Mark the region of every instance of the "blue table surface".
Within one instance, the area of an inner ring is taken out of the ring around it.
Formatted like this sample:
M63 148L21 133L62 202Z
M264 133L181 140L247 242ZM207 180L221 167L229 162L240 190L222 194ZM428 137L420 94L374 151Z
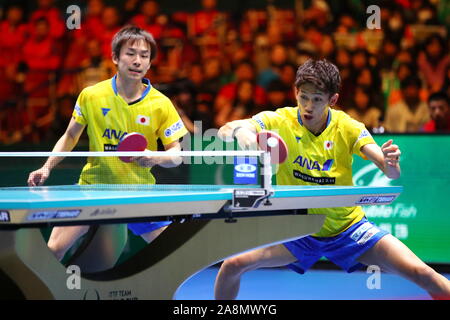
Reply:
M192 201L232 200L233 189L244 188L251 188L256 186L236 185L90 185L86 186L76 185L63 186L21 187L0 188L0 209L29 209L47 207L67 207L97 205L128 204ZM297 197L330 196L381 194L394 194L403 192L401 187L331 186L273 186L275 193L272 197Z

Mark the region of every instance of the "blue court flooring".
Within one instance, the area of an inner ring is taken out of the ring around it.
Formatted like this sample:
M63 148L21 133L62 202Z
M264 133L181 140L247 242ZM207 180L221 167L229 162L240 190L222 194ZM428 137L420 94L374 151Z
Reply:
M242 278L238 300L431 300L430 296L422 289L415 284L395 275L381 273L377 288L369 289L367 283L374 285L373 273L366 273L365 270L354 272L349 274L344 271L336 270L311 270L302 275L283 268L274 268L272 269L261 269L244 274ZM209 300L214 298L214 281L218 271L218 267L211 267L198 273L186 281L177 292L175 298L181 300ZM450 279L450 274L443 275Z

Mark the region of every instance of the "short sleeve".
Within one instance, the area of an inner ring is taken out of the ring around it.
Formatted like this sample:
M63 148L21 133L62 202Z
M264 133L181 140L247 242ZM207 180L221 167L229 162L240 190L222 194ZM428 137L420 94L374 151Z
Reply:
M76 122L80 124L85 125L87 124L87 120L85 115L87 114L86 109L86 103L87 101L86 96L86 92L84 89L79 95L76 102L72 115Z
M182 137L188 132L184 125L184 124L175 108L169 99L165 99L164 104L165 115L162 119L160 126L158 130L158 136L161 140L164 145L169 144L178 140Z
M271 130L279 128L279 127L280 126L276 125L282 121L282 117L277 113L272 111L263 111L253 116L250 120L250 121L255 127L257 132L259 132L263 130Z
M352 124L349 128L349 133L352 145L352 153L358 155L364 159L366 159L365 155L361 152L361 148L365 145L370 144L377 144L370 133L363 124L355 120L351 120Z

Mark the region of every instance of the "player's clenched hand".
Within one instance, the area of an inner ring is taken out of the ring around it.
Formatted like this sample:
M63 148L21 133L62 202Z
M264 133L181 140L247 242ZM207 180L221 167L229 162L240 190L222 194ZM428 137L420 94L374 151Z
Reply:
M258 149L258 145L256 139L256 134L246 128L239 128L239 130L235 131L234 135L238 143L242 150L256 150Z
M398 146L394 144L392 139L390 139L381 146L381 149L383 153L385 162L388 166L396 166L398 163L400 158L401 152Z
M135 162L137 164L142 167L149 168L158 165L167 168L175 167L181 164L183 160L184 159L180 156L174 155L170 155L170 151L167 151L165 156L149 156L131 157L131 161Z
M250 130L244 127L241 127L234 131L234 136L237 140L238 143L242 150L257 150L257 141L256 134Z
M50 170L49 170L45 167L43 167L39 169L30 173L29 177L27 181L28 185L31 186L40 186L46 181L50 174Z
M146 156L141 156L137 157L131 157L131 161L136 163L140 166L142 167L149 168L159 164L160 161L159 161L158 157Z

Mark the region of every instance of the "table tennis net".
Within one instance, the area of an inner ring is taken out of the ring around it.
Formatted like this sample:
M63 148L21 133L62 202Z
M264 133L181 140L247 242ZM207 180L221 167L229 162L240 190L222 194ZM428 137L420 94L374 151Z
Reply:
M58 156L59 163L51 169L48 177L41 186L57 186L61 188L77 184L86 185L96 185L95 189L114 190L163 190L167 188L174 191L177 185L183 185L183 191L189 185L193 185L195 189L202 188L207 190L209 186L226 185L240 185L259 186L261 182L261 164L258 156L262 152L248 151L240 151L236 152L181 152L178 156L178 165L169 168L156 165L150 168L140 166L137 162L126 163L120 160L114 152L91 153L87 152L56 153L44 152L0 152L0 188L25 187L29 185L30 174L44 167L53 154ZM151 157L167 157L168 153L162 152L151 153ZM125 154L136 155L135 151Z

